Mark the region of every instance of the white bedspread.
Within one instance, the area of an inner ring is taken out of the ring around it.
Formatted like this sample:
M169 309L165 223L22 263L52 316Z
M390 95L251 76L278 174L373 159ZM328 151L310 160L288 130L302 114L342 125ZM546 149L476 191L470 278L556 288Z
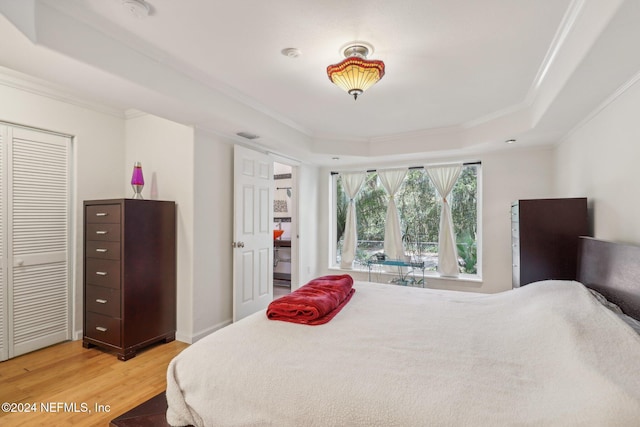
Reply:
M169 404L167 419L172 425L219 426L507 426L640 426L640 336L595 300L583 286L574 282L549 281L529 285L512 291L490 295L429 290L370 283L356 283L356 295L332 321L322 326L308 326L268 320L263 311L222 329L192 345L173 360L168 369L167 397Z

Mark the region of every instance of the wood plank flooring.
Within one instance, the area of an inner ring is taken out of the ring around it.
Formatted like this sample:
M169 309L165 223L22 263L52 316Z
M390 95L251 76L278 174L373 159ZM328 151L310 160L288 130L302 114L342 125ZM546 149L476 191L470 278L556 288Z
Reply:
M13 402L17 404L14 409L28 409L19 407L27 403L31 412L11 413L0 410L0 423L3 427L14 426L108 426L109 421L165 390L166 386L166 370L170 360L189 345L178 341L162 344L158 344L138 352L137 356L125 362L117 360L115 355L95 348L83 349L81 340L59 344L0 363L0 403Z

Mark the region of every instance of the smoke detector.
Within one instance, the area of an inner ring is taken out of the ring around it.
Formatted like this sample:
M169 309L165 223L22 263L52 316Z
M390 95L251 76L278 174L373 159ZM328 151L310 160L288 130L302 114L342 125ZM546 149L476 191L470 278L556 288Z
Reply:
M134 17L139 18L144 18L150 14L150 5L143 0L122 0L122 6L131 13Z
M292 58L296 58L301 55L301 53L300 49L296 48L286 48L281 50L281 54L288 57Z

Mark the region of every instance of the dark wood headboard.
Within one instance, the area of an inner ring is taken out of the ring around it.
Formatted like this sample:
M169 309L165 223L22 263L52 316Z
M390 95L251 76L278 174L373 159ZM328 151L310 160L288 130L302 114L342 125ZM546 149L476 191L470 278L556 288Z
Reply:
M577 280L586 286L599 292L612 302L616 304L628 315L640 321L640 246L605 241L587 237L580 237L578 257L578 265Z

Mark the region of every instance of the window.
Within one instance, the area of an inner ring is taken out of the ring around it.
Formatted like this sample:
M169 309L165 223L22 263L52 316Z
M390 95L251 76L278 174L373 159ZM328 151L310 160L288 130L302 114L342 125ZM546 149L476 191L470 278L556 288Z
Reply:
M395 199L400 218L405 256L412 261L424 261L427 272L437 270L438 254L438 240L441 206L440 198L423 168L412 168L408 172ZM462 172L456 183L449 201L451 207L458 254L459 272L474 275L478 274L477 262L478 256L478 213L480 164L468 164L463 167ZM385 225L388 198L384 189L380 183L376 172L370 172L355 200L358 242L354 268L366 268L366 260L378 253L383 252ZM348 201L342 186L340 175L334 173L333 178L335 218L335 233L334 237L335 249L334 266L339 265L341 256Z

